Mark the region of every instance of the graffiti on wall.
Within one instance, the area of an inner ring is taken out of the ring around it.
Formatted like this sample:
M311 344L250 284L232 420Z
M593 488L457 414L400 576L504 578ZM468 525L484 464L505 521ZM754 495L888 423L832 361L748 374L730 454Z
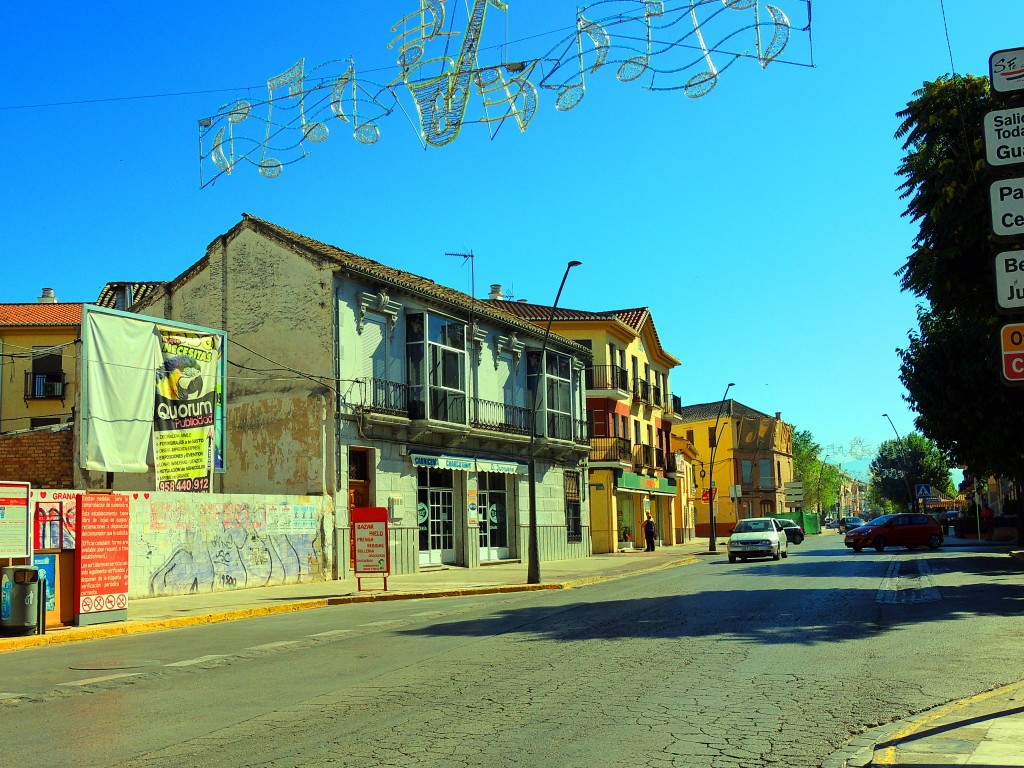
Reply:
M187 502L155 500L150 503L148 534L143 534L141 543L149 564L148 595L156 596L216 591L295 583L320 577L323 572L323 537L318 506L311 503L265 502L254 500L195 504Z

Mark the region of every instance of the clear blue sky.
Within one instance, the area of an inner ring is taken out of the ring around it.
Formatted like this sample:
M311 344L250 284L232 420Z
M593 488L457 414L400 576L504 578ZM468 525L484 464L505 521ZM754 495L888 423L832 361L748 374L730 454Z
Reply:
M517 297L550 304L567 260L578 259L561 304L590 310L650 306L664 346L683 362L672 374L672 390L688 403L718 400L731 380L733 398L813 432L821 444L847 445L856 437L872 447L893 436L885 411L903 436L914 428L898 378L897 354L915 323L915 300L900 293L895 273L910 250L915 228L903 218L894 172L902 154L895 115L924 81L952 71L940 0L815 1L812 36L795 31L786 53L764 71L749 57L733 64L710 94L700 100L617 82L611 66L590 77L584 101L568 114L555 111L553 92L542 91L538 114L525 134L506 124L493 142L481 126L469 125L450 147L424 151L401 113L382 121L377 145L359 145L337 120L328 139L271 181L247 165L200 191L198 121L229 101L266 94L266 81L305 57L307 67L347 57L382 82L397 74L390 27L416 2L205 3L141 4L111 3L4 4L0 130L5 178L0 215L6 242L0 302L33 302L43 287L52 287L61 301L92 301L107 280L169 280L202 256L207 244L247 212L323 241L469 292L469 269L444 252L470 250L476 254L476 294L499 282ZM944 0L955 71L985 75L990 52L1024 45L1024 3L1019 0ZM573 27L576 2L510 0L507 28L502 13L489 10L489 31L509 40L508 60L541 55L559 36L532 36ZM797 27L807 22L805 0L775 0ZM728 41L727 50L754 49L750 34Z

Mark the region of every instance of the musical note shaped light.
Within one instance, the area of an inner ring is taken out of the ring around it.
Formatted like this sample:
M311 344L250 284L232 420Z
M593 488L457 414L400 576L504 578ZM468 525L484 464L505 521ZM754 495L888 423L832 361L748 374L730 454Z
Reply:
M277 178L286 166L309 155L308 145L323 143L330 134L331 119L350 124L355 142L372 146L381 138L380 122L409 100L415 109L417 135L423 148L451 145L467 123L487 125L492 139L507 119L525 133L538 111L541 90L554 91L554 109L566 113L582 103L589 79L607 66L614 69L615 81L653 91L682 91L687 98L702 98L717 87L723 72L739 60L755 58L763 70L786 50L793 30L786 12L761 0L597 0L578 9L573 29L545 53L518 60L507 61L508 45L487 37L488 8L507 14L509 5L503 0L415 0L417 7L394 23L388 49L397 51L398 75L384 85L360 79L353 60L335 60L306 71L304 58L267 81L267 95L263 100L250 93L199 121L201 186L206 187L244 162L254 165L265 178ZM799 31L810 33L810 0L776 0L776 2L807 7L807 25ZM208 161L218 172L205 184L201 175ZM501 51L500 59L486 60L492 51ZM514 45L539 38L534 34ZM454 23L464 4L461 22Z

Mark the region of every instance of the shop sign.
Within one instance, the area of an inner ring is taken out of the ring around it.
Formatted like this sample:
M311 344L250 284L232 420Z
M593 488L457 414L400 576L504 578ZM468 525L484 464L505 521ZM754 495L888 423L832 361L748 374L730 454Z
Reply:
M390 554L388 528L388 510L384 507L369 507L351 509L351 521L352 525L351 542L354 559L354 571L357 578L357 586L361 589L360 578L364 576L384 576L385 590L387 585L387 577L390 573Z
M467 457L436 456L413 454L411 455L413 466L419 467L443 469L449 469L463 471L469 471L475 469L475 459Z
M504 462L476 459L476 468L478 472L488 472L508 474L520 474L520 464L513 462Z
M1003 362L1003 378L1008 382L1017 383L1024 382L1024 323L1011 323L1003 326L1001 330L1001 351Z
M993 166L1000 166L1024 163L1024 107L1015 107L1010 109L998 110L987 113L984 118L984 136L987 162Z
M997 235L1004 236L1024 235L1024 178L1011 178L993 182L990 187L991 215L993 232Z
M630 472L622 472L617 482L617 487L622 489L646 491L657 494L670 495L675 495L676 489L675 483L665 478L645 476Z

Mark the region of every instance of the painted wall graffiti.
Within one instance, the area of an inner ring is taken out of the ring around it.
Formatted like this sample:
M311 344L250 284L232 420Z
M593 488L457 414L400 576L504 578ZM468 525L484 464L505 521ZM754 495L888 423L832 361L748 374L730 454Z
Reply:
M148 531L140 531L137 556L145 559L147 570L145 596L155 596L238 589L324 579L327 562L323 539L324 524L320 500L297 497L286 499L251 496L222 496L223 503L182 501L179 494L175 500L164 501L160 497L174 494L153 494L145 517L149 522Z

